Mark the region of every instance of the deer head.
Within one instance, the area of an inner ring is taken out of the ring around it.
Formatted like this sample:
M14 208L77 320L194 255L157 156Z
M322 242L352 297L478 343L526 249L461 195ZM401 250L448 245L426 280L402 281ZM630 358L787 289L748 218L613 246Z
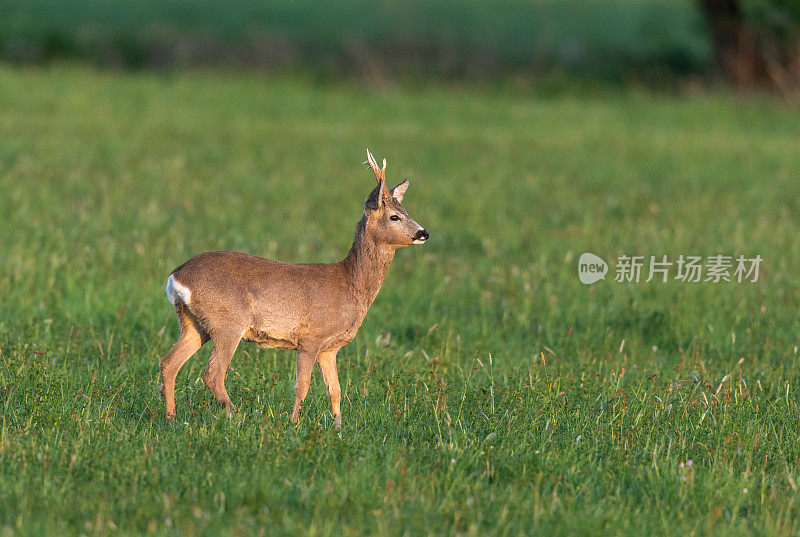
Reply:
M396 248L417 244L422 244L429 238L429 233L411 218L401 205L405 193L409 185L408 178L391 189L387 188L385 180L386 158L382 161L383 166L379 168L375 159L367 148L367 159L364 164L369 165L375 175L378 184L369 195L365 204L366 227L376 242Z

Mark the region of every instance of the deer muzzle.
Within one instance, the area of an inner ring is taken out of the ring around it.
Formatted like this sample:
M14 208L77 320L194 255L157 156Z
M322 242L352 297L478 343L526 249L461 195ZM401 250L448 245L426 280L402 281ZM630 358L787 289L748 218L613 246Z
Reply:
M424 229L420 229L415 235L412 240L413 245L414 244L421 244L425 242L429 237L429 233Z

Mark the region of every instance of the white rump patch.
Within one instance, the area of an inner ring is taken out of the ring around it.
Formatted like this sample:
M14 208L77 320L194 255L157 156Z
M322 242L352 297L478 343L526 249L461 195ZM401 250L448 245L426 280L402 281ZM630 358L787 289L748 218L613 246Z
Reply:
M175 279L173 275L170 275L167 282L166 289L166 293L169 300L175 305L179 302L188 305L191 300L191 291Z

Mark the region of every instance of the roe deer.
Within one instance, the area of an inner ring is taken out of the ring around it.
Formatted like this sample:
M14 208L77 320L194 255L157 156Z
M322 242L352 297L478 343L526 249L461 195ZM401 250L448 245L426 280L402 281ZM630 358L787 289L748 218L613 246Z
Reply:
M214 346L202 379L218 402L230 411L234 408L225 387L225 375L240 340L252 341L264 348L297 349L295 397L291 419L296 422L308 391L314 363L319 364L331 403L335 426L341 427L340 390L336 366L336 354L341 347L353 340L370 306L376 297L397 248L426 242L429 233L407 215L401 204L409 183L407 179L390 190L385 183L386 159L381 169L368 149L366 163L372 168L378 183L366 200L363 216L356 226L355 237L347 257L339 263L285 263L236 252L218 251L200 254L173 270L167 281L166 291L177 312L181 333L179 339L161 362L162 383L160 387L167 418L175 418L175 379L182 365L210 338Z

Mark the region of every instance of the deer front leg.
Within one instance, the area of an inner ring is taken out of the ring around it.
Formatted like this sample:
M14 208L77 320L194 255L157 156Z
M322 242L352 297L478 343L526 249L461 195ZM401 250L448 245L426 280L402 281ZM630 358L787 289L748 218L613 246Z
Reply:
M319 357L318 361L327 389L329 397L331 402L332 414L334 418L334 424L336 428L341 428L340 399L341 395L336 363L336 356L338 349L322 352Z
M318 352L313 352L300 348L302 349L298 349L296 369L295 400L291 420L296 423L299 419L299 416L302 404L307 395L314 364L319 354Z

